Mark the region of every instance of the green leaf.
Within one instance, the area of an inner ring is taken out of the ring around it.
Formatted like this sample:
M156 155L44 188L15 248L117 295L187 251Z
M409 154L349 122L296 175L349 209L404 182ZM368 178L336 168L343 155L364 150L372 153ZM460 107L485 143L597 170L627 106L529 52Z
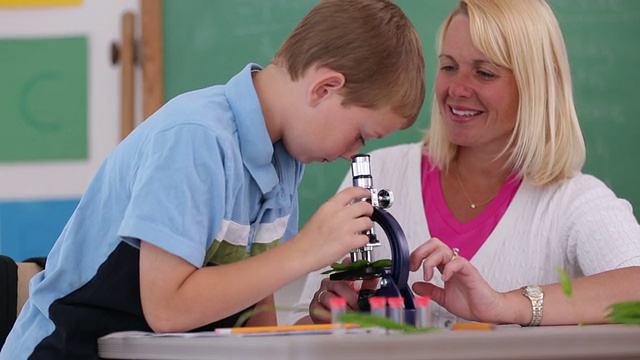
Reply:
M371 264L373 267L380 268L390 267L392 264L392 260L390 259L381 259L376 261L375 261Z
M610 305L607 309L611 311L606 317L610 319L615 323L634 324L640 324L640 301L631 301L627 302L623 302Z
M560 282L562 289L563 293L568 297L572 297L572 287L571 280L569 276L563 269L559 268L558 267L558 271L560 275Z
M391 330L396 330L408 332L428 332L437 329L432 327L424 328L417 328L411 325L404 324L400 324L388 318L372 315L368 313L352 312L347 312L338 318L339 322L346 323L357 324L365 328L374 327L379 327Z
M331 265L331 269L322 272L322 274L329 274L334 272L338 272L347 271L357 270L366 266L370 264L368 261L363 259L361 259L349 264L335 263ZM382 268L391 266L391 259L382 259L371 263L371 265L377 268Z

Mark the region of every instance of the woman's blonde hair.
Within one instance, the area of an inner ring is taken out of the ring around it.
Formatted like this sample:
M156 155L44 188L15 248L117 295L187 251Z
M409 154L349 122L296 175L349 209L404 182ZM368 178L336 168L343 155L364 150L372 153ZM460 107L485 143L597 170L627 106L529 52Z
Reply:
M514 131L507 146L499 156L508 155L507 166L535 185L543 185L571 177L581 170L585 159L585 147L574 104L569 62L564 40L557 19L548 4L542 0L461 0L459 4L446 19L439 30L437 50L440 54L445 34L453 17L460 15L469 17L471 35L474 45L492 62L513 72L519 91L519 105ZM456 155L457 146L450 142L444 128L442 114L434 95L432 106L431 128L425 137L430 157L434 165L446 170Z

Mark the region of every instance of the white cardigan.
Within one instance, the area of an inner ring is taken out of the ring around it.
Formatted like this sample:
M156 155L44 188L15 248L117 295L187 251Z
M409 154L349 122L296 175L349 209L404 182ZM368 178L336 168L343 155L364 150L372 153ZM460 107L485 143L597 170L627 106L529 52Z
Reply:
M506 212L488 238L471 260L487 282L497 291L508 291L530 284L540 285L559 282L559 267L575 278L627 266L640 266L640 226L634 216L629 202L619 198L601 181L590 175L580 174L570 180L542 187L536 187L526 181L522 183ZM388 210L402 227L411 251L429 239L428 220L424 210L421 186L421 169L422 143L396 145L371 152L371 163L373 180L375 189L390 189L394 195L394 205ZM289 321L294 322L308 314L308 306L325 275L320 275L321 270L308 275L301 296ZM460 320L434 304L434 326L445 326ZM377 228L376 232L385 248L376 254L376 258L388 258L390 254L383 231ZM409 274L409 284L422 280L422 269ZM351 174L347 174L340 188L351 186ZM437 271L432 282L442 287L442 282Z

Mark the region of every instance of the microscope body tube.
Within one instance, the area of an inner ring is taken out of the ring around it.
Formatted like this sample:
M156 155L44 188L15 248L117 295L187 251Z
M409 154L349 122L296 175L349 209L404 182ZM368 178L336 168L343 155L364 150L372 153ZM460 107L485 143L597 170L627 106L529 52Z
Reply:
M392 194L386 190L379 190L373 188L373 180L371 172L370 156L366 154L357 154L352 157L352 182L353 186L369 189L371 193L370 202L375 207L390 207L392 203ZM369 238L369 243L363 247L352 250L350 254L352 263L362 259L372 263L372 252L374 248L381 245L376 236L374 226L365 233ZM360 201L367 201L367 199L363 199Z

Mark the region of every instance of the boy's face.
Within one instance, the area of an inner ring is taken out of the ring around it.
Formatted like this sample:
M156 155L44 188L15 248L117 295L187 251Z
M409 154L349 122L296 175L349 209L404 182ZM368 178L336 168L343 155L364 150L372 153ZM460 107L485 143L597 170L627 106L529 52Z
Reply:
M390 108L375 110L354 106L345 106L341 105L342 97L336 97L332 100L326 101L319 105L310 113L308 118L298 119L295 127L288 129L287 134L283 138L286 148L295 158L304 163L319 162L332 162L339 158L343 158L350 161L352 155L358 154L365 141L384 137L395 131L401 129L406 120L392 112Z

